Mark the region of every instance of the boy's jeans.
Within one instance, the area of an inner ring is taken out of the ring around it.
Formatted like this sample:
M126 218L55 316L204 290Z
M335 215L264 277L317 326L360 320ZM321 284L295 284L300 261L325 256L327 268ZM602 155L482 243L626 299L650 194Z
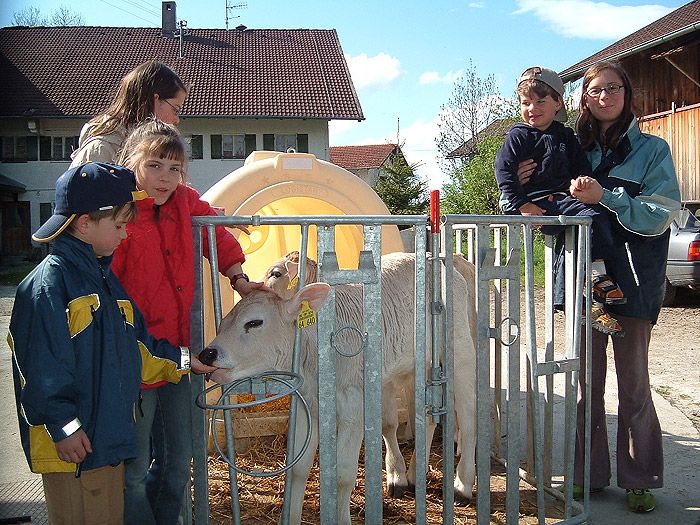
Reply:
M175 525L178 521L185 487L190 477L191 443L191 400L189 376L184 376L178 384L168 384L159 388L142 390L141 411L137 410L136 419L136 429L138 457L125 462L125 502L124 523L131 525Z

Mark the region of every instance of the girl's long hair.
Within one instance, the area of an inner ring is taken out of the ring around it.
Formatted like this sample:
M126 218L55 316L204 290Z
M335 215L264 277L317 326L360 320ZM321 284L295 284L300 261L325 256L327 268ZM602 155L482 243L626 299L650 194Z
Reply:
M618 144L621 138L627 130L634 117L633 108L633 90L631 82L625 70L619 63L611 61L601 61L588 68L584 75L580 103L580 113L576 123L576 130L583 149L589 152L594 146L596 141L600 140L603 147L613 150ZM624 89L624 108L617 121L610 126L601 137L600 123L593 116L588 106L586 93L591 82L605 70L613 70L621 78Z
M165 64L155 61L148 61L138 66L123 77L120 83L113 101L105 113L94 118L89 122L95 124L86 138L113 133L119 126L129 130L139 123L143 122L154 115L154 97L157 93L161 99L175 98L180 91L187 91L187 87L177 74Z
M186 182L186 168L188 156L186 145L179 132L174 126L155 119L150 119L135 128L131 133L123 145L119 155L118 164L134 171L138 170L141 163L150 158L154 158L175 160L182 163L182 182Z

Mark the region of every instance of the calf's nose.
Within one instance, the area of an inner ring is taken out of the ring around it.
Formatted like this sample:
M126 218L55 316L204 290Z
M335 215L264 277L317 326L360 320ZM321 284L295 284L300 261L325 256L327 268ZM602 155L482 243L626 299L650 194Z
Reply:
M209 366L213 366L213 364L217 358L218 352L216 348L211 347L207 347L202 350L198 356L198 359L204 364Z

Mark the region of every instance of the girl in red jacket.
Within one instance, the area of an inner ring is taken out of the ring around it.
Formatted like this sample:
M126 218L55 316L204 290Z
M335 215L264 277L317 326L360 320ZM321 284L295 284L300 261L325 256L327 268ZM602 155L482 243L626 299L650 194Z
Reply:
M155 119L139 126L131 134L123 146L119 163L135 171L138 188L146 191L150 197L137 203L138 211L136 219L127 226L128 237L115 252L112 269L143 313L149 330L154 337L167 339L175 345L190 346L190 310L194 293L194 249L192 239L191 216L216 215L215 210L192 188L184 184L187 155L185 144L176 128ZM139 456L125 463L125 524L172 525L177 523L185 487L190 475L191 443L191 399L189 378L185 376L179 384L142 385L141 410L135 415ZM216 227L216 237L219 269L230 279L232 287L242 296L263 284L250 282L241 268L245 258L237 239L223 227ZM205 243L204 253L209 253Z

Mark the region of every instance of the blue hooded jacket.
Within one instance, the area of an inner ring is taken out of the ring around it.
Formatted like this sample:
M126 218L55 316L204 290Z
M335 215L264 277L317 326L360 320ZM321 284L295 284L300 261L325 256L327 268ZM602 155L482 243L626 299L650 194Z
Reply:
M148 335L142 316L109 268L111 257L98 258L91 246L65 232L57 238L51 253L18 286L11 318L8 342L13 354L13 372L21 441L31 470L38 473L75 471L77 465L59 460L54 444L82 428L90 439L93 451L84 460L82 470L88 470L119 463L136 455L134 431L134 412L142 380L149 382L166 379L176 383L189 369L189 355L181 348L162 340L154 340Z

